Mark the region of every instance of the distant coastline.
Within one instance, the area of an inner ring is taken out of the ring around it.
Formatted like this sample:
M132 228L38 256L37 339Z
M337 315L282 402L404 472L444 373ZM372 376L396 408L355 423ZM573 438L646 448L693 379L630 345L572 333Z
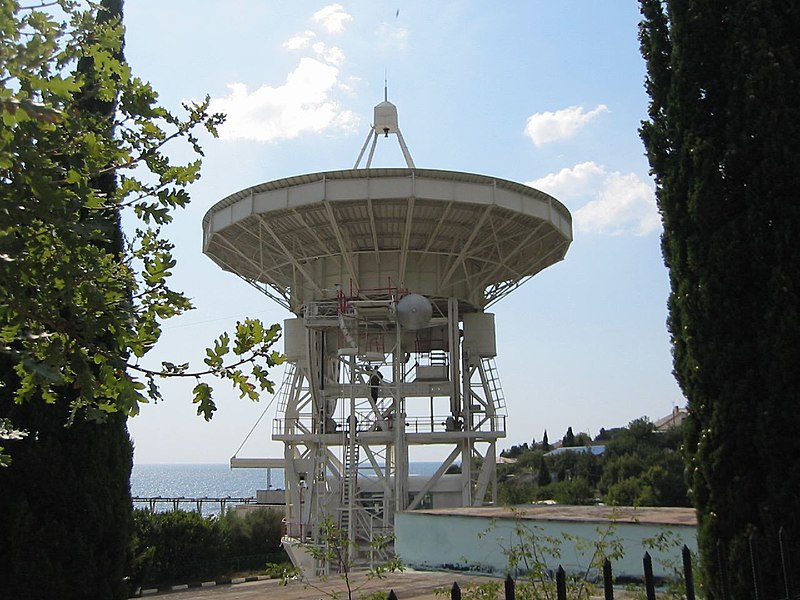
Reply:
M265 469L231 469L227 463L136 463L133 467L131 478L131 492L133 496L146 497L186 497L190 498L209 497L254 497L258 489L282 489L284 485L283 471L276 469L270 470L269 479ZM410 473L417 475L432 475L441 463L434 461L418 461L410 463Z

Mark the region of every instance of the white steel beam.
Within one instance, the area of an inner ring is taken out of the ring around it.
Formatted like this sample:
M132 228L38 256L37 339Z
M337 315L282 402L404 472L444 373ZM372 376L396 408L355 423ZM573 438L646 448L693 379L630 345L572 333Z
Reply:
M315 278L307 270L295 257L293 252L291 252L262 215L259 215L260 224L278 246L286 257L304 277L305 279L317 293L321 294L322 290L316 282Z
M358 283L358 275L354 267L352 259L352 253L349 246L345 242L343 235L342 229L336 219L333 209L332 203L325 201L324 205L328 216L329 222L333 229L339 248L342 258L345 262L345 266L349 273L354 286L358 289L360 287Z

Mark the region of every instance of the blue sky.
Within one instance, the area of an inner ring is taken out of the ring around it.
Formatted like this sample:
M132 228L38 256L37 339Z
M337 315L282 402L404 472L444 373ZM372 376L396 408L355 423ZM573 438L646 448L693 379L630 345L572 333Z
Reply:
M500 2L272 2L253 0L137 0L126 4L127 57L137 75L152 82L165 106L176 111L182 101L211 96L213 107L230 115L219 140L202 139L206 154L202 178L191 189L193 202L168 229L179 261L173 283L191 297L197 309L166 324L164 339L149 361L201 362L204 349L216 335L246 315L277 323L292 316L235 276L223 272L202 254L201 218L215 202L244 187L301 173L351 168L369 130L373 106L383 99L384 73L388 73L389 99L398 106L401 129L417 167L473 172L530 184L559 198L573 213L575 241L563 262L547 269L491 308L496 315L499 356L497 362L508 407L508 436L501 447L541 438L545 428L552 442L568 429L596 434L600 427L621 426L640 416L659 418L685 402L672 377L669 338L665 328L668 279L659 248L660 225L647 163L637 129L647 110L643 63L637 49L638 4L633 1L604 3L580 0ZM215 388L220 411L209 424L194 415L189 382L166 382L164 403L144 406L141 415L129 421L138 463L227 462L270 401L269 397L254 405L220 383ZM239 455L281 456L281 447L269 439L273 408ZM372 166L405 166L392 138L379 144ZM175 146L175 160L190 158L189 152Z

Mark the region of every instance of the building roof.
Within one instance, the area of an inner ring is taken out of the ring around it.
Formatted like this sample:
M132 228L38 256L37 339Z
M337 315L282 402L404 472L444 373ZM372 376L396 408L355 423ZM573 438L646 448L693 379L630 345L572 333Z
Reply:
M419 512L443 515L500 519L549 520L553 521L638 523L658 525L697 527L695 509L683 507L616 507L599 505L591 506L543 505L519 505L512 507L472 507L418 510L413 512Z
M597 445L567 447L563 446L556 448L545 454L544 456L555 456L566 453L583 453L590 452L595 455L600 455L604 453L606 448L604 444L595 444Z
M662 431L675 427L680 426L688 415L688 411L675 406L670 414L659 419L654 422L655 430Z

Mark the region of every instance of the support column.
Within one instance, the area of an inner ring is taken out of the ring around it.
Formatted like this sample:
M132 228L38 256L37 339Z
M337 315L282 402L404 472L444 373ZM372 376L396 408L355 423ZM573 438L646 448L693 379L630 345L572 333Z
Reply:
M462 388L462 403L461 416L463 423L464 436L462 443L463 506L473 506L474 489L473 474L474 453L475 440L468 434L473 431L472 404L471 373L467 348L462 349L462 379L461 384Z
M448 332L449 354L449 362L451 389L450 405L451 413L455 418L459 415L461 406L460 381L460 346L458 305L458 301L455 297L448 298Z
M394 478L395 500L395 511L399 512L405 510L408 503L407 481L408 475L408 453L405 441L405 429L404 374L404 355L401 343L401 329L399 323L396 323L396 337L393 355L393 370L394 390L392 402L393 406L394 447L395 473Z
M348 362L349 370L350 394L349 421L348 451L344 460L343 470L346 472L345 483L348 487L347 494L347 506L342 507L347 513L348 530L347 534L349 543L348 550L348 558L352 563L356 554L356 538L357 518L355 514L355 498L357 491L358 463L356 452L356 447L358 440L355 393L356 371L355 356L351 355Z

